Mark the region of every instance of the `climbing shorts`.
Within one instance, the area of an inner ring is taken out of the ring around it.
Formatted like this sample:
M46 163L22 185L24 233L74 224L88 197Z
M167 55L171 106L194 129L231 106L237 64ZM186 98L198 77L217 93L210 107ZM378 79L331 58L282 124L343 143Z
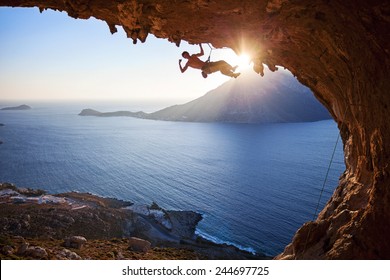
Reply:
M209 74L219 71L227 67L231 67L228 63L222 60L214 62L206 62L206 63L202 68L201 70L206 73Z

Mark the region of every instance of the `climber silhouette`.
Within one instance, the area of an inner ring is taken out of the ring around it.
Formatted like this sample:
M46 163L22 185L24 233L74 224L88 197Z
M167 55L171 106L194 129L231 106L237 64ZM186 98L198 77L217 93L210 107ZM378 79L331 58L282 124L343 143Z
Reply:
M201 44L199 44L200 48L200 53L191 55L186 51L183 52L182 55L183 58L187 59L187 62L183 68L181 64L182 60L183 59L179 59L179 66L182 73L183 73L190 67L202 70L202 75L205 79L210 74L219 71L223 74L227 76L237 78L241 73L234 73L237 67L237 66L233 67L225 61L221 60L214 62L210 62L209 60L205 61L200 60L198 57L203 56L204 52Z

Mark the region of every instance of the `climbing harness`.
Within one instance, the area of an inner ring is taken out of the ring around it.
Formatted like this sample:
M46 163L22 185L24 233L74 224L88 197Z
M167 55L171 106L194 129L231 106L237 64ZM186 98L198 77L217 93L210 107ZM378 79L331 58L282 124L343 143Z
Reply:
M353 105L349 103L346 107L342 120L342 125L341 123L340 131L338 134L333 150L329 164L327 170L325 177L320 193L315 210L312 220L314 221L317 215L318 210L320 203L324 190L328 177L333 160L340 137L340 133L342 130L345 123L345 118L347 114L349 107L348 105ZM305 253L310 234L311 234L312 228L313 227L310 227L307 235L303 251L302 250L302 255ZM296 255L295 258L296 260Z
M207 43L208 47L209 45L210 50L208 58L205 62L206 63L204 67L202 69L205 73L210 74L220 70L221 68L221 63L224 63L221 61L211 62L211 56L213 51L218 49L213 47L212 46L210 43ZM220 48L223 49L227 49L225 48Z
M208 47L209 45L210 50L208 58L205 62L205 66L203 66L202 71L207 74L212 74L210 73L214 72L211 68L211 55L213 51L214 50L216 49L212 47L210 43L207 43Z

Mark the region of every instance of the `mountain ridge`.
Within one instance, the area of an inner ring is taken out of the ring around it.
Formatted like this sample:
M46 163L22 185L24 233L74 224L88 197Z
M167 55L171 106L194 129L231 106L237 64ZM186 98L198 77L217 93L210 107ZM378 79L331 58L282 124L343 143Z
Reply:
M309 89L299 83L289 72L283 70L273 73L267 70L265 77L262 78L251 72L244 72L240 77L228 81L198 98L184 104L170 106L152 113L123 111L102 113L91 109L85 109L78 115L87 116L126 116L147 119L170 121L203 122L259 123L307 122L313 121L317 121L331 118L330 114L315 98Z

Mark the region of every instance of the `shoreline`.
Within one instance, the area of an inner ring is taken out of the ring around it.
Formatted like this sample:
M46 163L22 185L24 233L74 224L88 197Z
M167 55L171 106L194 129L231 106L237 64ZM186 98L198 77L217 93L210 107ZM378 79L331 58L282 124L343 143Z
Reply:
M241 245L237 244L233 242L227 241L222 240L217 237L210 235L198 229L196 229L195 232L196 235L206 240L216 244L222 245L226 245L235 247L242 251L255 255L259 253L253 248L251 247L245 247Z
M112 239L120 239L123 244L133 237L140 238L150 243L152 250L171 250L182 253L177 255L177 259L270 259L271 257L242 250L236 246L225 244L219 244L196 233L196 226L202 218L201 214L191 211L176 211L166 210L160 207L155 203L149 206L145 205L138 205L131 202L84 193L69 192L71 193L49 194L42 190L23 188L19 188L12 184L6 183L0 183L0 234L10 240L21 237L40 244L45 244L44 240L58 241L56 246L61 243L60 241L71 236L84 236L91 244L98 243L105 243ZM21 256L9 254L5 256L5 246L10 246L1 241L0 246L2 254L1 258L20 258ZM152 255L143 257L150 259L160 258ZM56 255L52 255L46 258L56 259ZM123 255L130 259L127 251ZM167 256L159 256L164 260Z

